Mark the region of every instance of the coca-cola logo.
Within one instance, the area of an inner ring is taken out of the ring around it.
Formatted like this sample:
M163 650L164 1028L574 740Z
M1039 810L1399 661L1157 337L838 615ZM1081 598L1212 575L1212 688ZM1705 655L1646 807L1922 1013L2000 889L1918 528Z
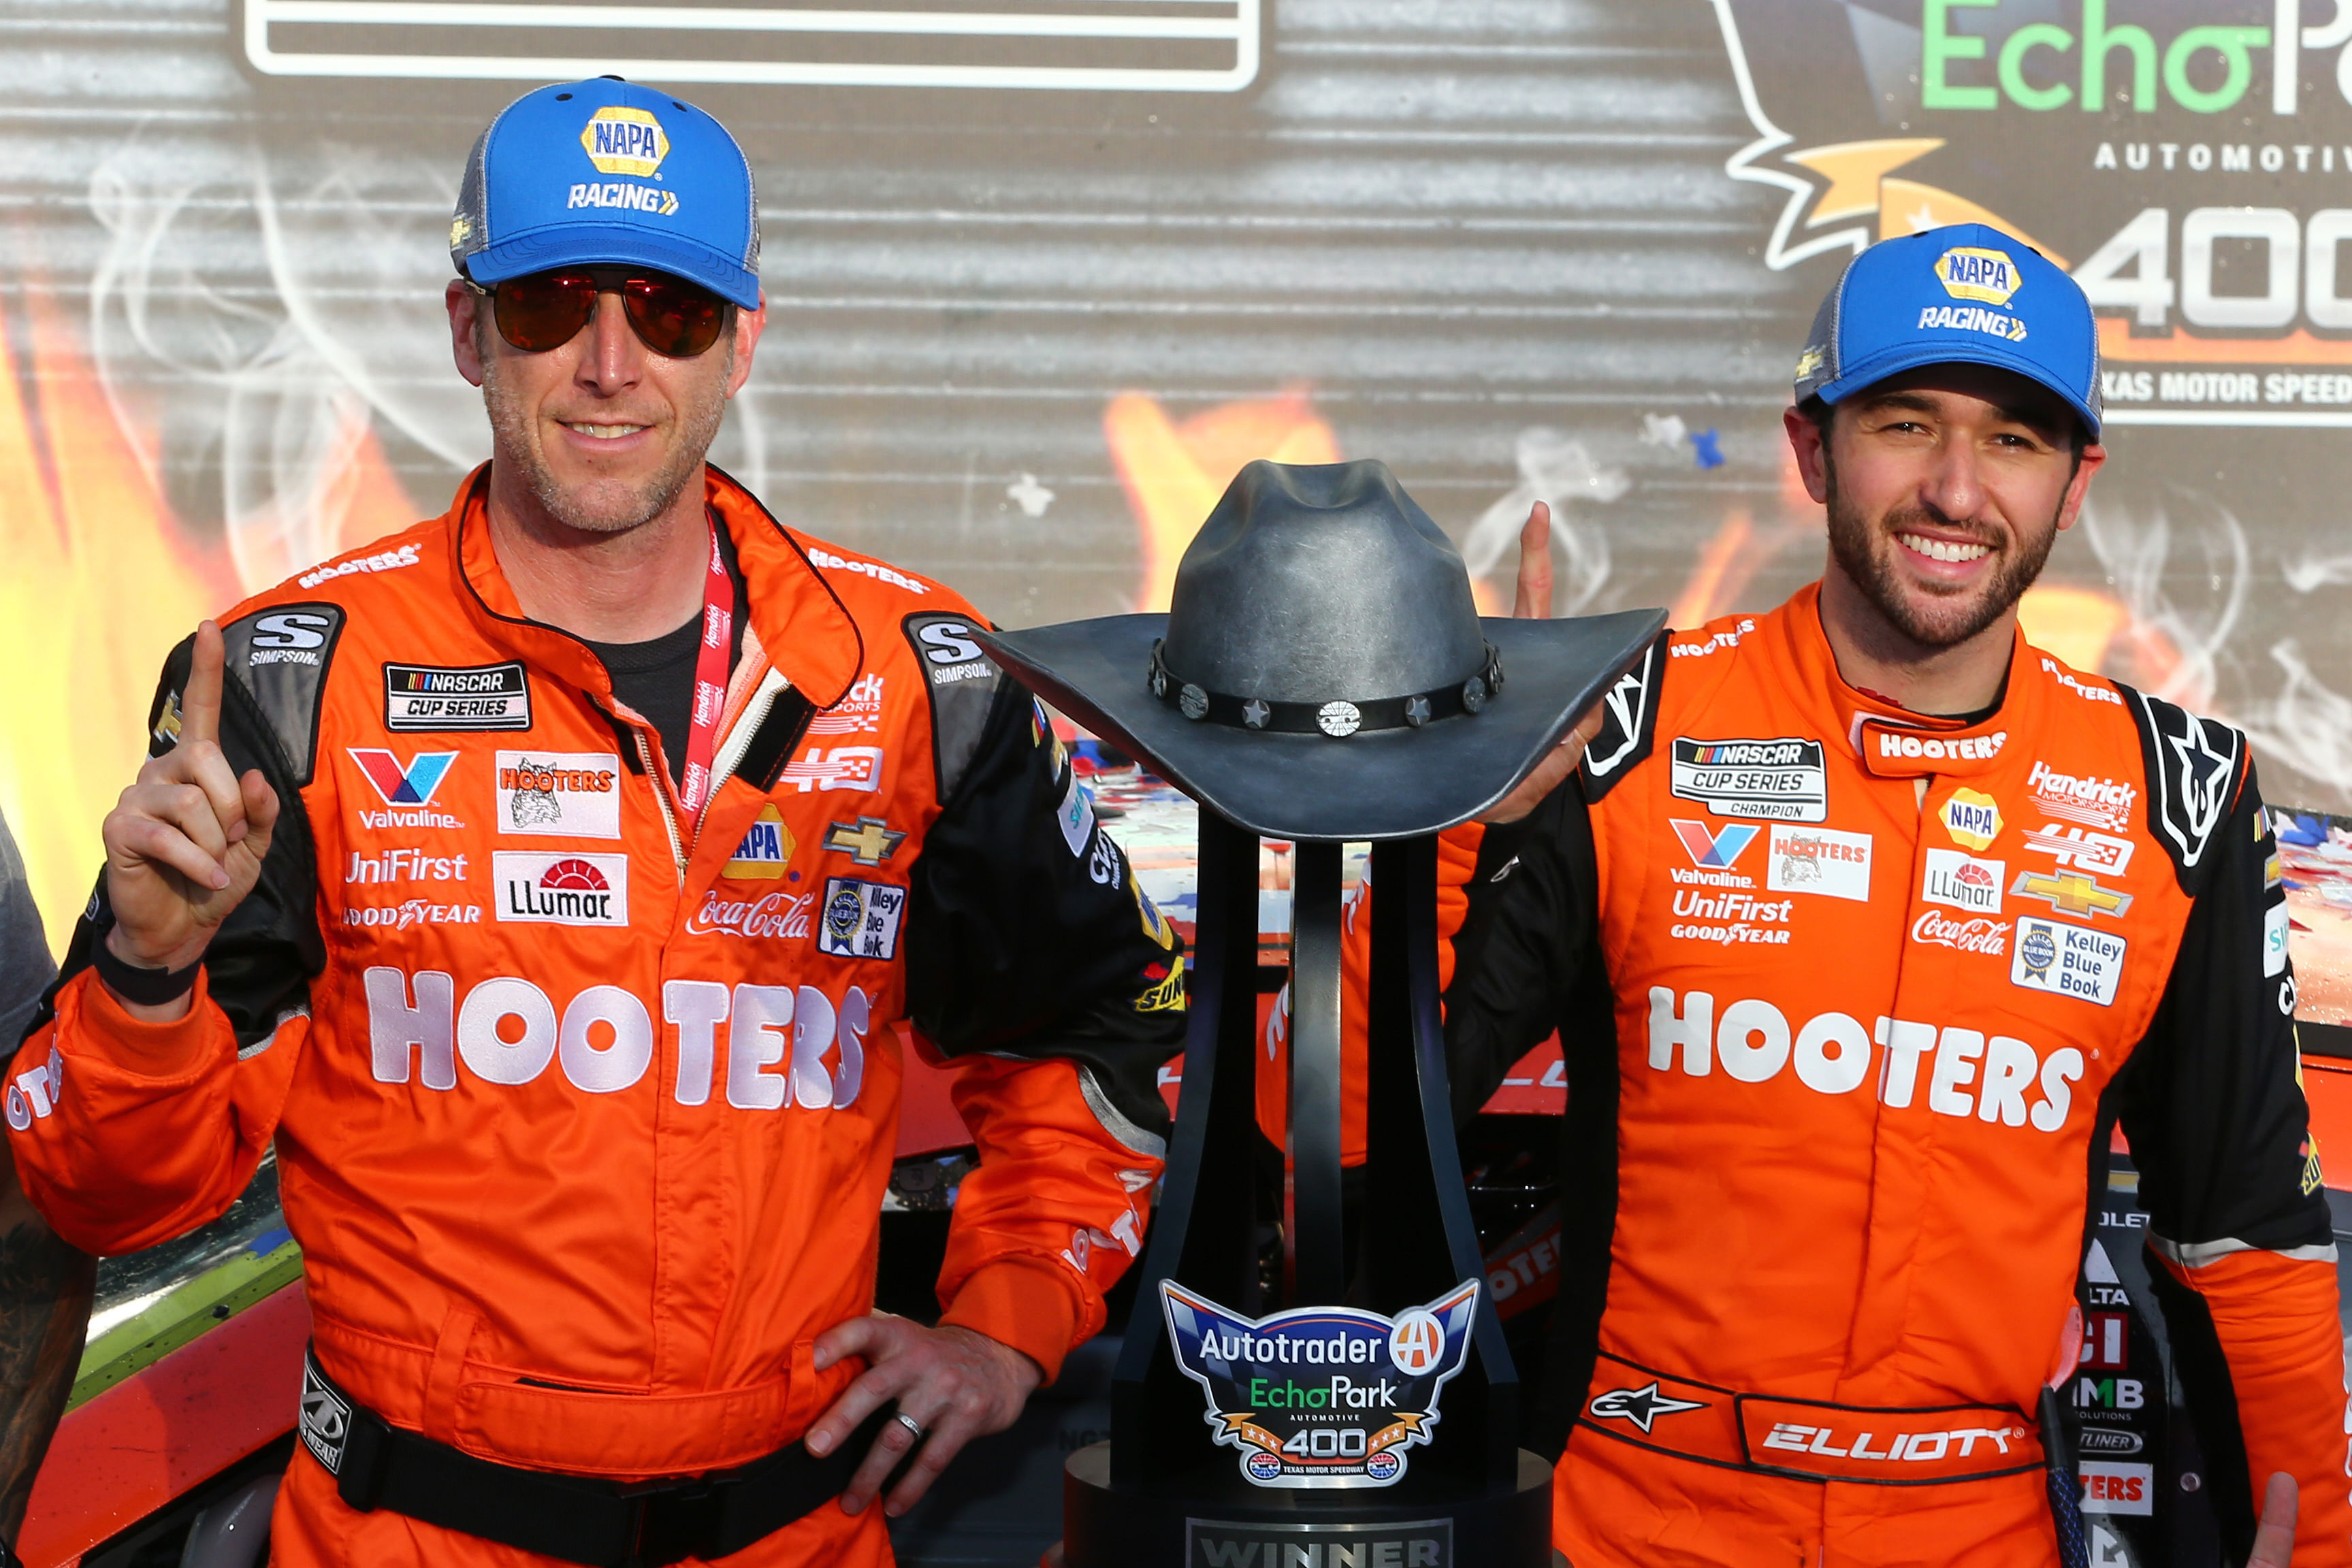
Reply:
M720 934L747 938L802 939L809 936L809 916L815 894L774 893L754 899L731 899L716 890L707 893L700 906L688 920L687 930L693 935Z
M1914 941L1945 946L1962 951L1998 956L2004 956L2011 923L1982 918L1951 919L1932 909L1920 915L1910 932Z

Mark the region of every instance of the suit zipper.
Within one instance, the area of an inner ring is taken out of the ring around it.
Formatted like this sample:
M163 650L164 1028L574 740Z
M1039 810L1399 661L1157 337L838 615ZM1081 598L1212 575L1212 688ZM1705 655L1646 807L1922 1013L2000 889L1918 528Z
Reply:
M631 729L645 772L655 789L657 803L672 851L678 884L681 891L685 889L688 860L669 792L667 779L656 760L641 727L632 725Z
M771 665L719 750L713 760L713 796L721 781L731 776L777 698L789 688L789 681Z

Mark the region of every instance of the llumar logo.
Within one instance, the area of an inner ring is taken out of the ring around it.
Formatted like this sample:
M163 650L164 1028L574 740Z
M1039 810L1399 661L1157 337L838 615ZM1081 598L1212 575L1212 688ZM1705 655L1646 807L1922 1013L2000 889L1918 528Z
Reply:
M1935 262L1933 271L1945 290L1951 298L1993 305L2005 305L2021 286L2021 278L2012 259L2000 250L1980 247L1965 246L1948 249Z
M659 122L650 111L622 105L600 109L584 126L579 139L592 163L603 173L653 178L669 150L669 142Z

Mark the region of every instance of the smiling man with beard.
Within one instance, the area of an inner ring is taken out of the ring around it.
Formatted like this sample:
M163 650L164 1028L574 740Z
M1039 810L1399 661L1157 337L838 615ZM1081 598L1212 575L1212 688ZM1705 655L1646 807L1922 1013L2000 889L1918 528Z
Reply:
M2334 1243L2298 1071L2284 895L2243 736L2032 648L2016 611L2105 460L2093 312L2067 275L2005 234L1969 225L1880 243L1848 265L1801 356L1786 431L1809 491L1829 512L1826 571L1776 611L1672 632L1501 810L1444 838L1445 1025L1458 1110L1481 1105L1511 1065L1557 1027L1566 1060L1560 1278L1530 1440L1557 1455L1555 1542L1575 1564L2084 1564L2085 1496L2109 1512L2163 1513L2147 1458L2075 1466L2087 1236L2116 1125L2127 1134L2149 1223L2149 1263L2231 1561L2352 1563ZM1540 508L1524 534L1520 614L1546 612L1549 562ZM2147 1398L2161 1399L2162 1371L2134 1366Z

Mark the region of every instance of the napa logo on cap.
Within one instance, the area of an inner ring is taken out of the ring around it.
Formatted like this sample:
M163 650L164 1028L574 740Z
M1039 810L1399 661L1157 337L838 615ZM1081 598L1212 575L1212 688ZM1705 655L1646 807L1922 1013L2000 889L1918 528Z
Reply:
M625 106L609 106L599 110L584 126L579 139L592 163L604 174L653 178L669 150L669 141L658 120L648 110Z
M2021 286L2021 277L2013 260L2003 251L1988 247L1959 246L1946 250L1934 264L1933 271L1950 298L2004 307Z

